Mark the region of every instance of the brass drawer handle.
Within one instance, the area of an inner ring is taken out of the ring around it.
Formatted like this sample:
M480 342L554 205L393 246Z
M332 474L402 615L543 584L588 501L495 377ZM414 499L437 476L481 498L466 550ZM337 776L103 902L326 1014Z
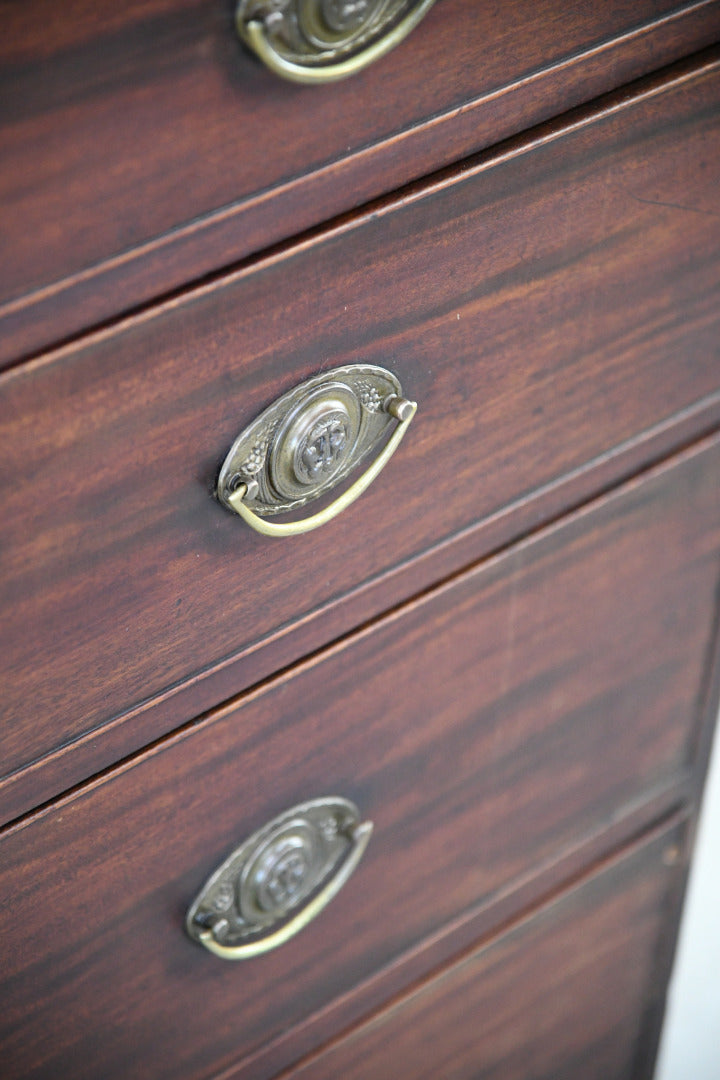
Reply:
M335 518L366 490L396 451L417 409L416 403L403 397L398 379L385 369L372 365L358 364L336 369L305 382L274 402L236 439L220 471L217 486L217 498L260 534L275 537L306 533ZM393 422L396 427L378 456L359 478L331 504L310 517L278 524L265 517L296 509L328 492L347 476L358 463L382 441Z
M411 32L433 4L435 0L239 0L236 10L236 25L239 36L271 71L283 78L299 83L310 84L333 82L354 74L389 52Z
M372 822L361 823L357 806L345 799L328 797L301 804L284 813L247 839L211 876L188 911L186 925L189 935L218 957L230 960L248 959L271 950L287 941L311 922L336 895L356 868L365 850L373 829Z

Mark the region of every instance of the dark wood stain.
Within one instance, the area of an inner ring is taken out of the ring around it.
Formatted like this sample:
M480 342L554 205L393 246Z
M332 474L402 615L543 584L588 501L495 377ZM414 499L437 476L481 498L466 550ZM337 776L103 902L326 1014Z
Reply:
M294 622L300 629L286 662L337 637L343 617L322 621L322 608L533 494L595 461L600 487L623 475L622 446L634 445L633 469L649 461L636 435L655 427L665 430L664 452L704 431L720 390L717 284L720 271L720 212L716 179L720 80L712 72L682 77L673 89L586 117L576 128L550 127L540 142L482 163L264 264L34 365L6 374L0 385L0 404L7 419L2 477L5 517L0 527L6 571L2 597L4 710L2 758L6 775L37 761L5 808L16 815L192 717L201 705L191 696L151 712L152 699L230 659L246 657L235 684L221 683L224 697L258 680L252 664L261 643ZM391 366L421 408L401 452L362 500L324 531L284 544L255 537L211 498L216 469L237 432L275 396L319 369L359 360ZM92 733L87 752L64 758L44 782L42 759ZM136 727L124 726L104 727L131 710ZM385 605L379 589L370 616ZM583 498L599 489L586 479Z
M323 1080L651 1080L720 686L720 1L442 0L398 50L354 79L320 89L282 84L240 48L233 27L234 0L0 1L0 417L2 421L0 639L0 1074L3 1080ZM278 395L319 371L358 361L391 367L421 408L400 451L360 502L316 534L279 543L257 537L213 499L216 470L237 433ZM358 871L319 918L276 952L242 964L222 963L186 936L184 912L209 874L243 839L290 806L324 794L350 797L376 828Z
M5 1077L127 1077L141 1068L156 1078L201 1076L250 1054L408 952L456 918L614 827L616 842L637 828L636 808L648 801L657 817L677 804L679 779L696 765L694 756L715 627L709 599L717 591L720 541L719 443L717 439L432 592L319 656L13 829L0 840L0 886L23 925L8 917L0 931L4 961L0 1039ZM377 828L360 870L320 920L274 954L241 966L223 964L184 937L183 911L208 874L233 846L280 811L311 796L333 793L353 798ZM619 898L618 918L620 935L633 932L634 919Z
M666 932L666 910L678 875L663 864L663 855L678 839L670 833L631 853L485 947L306 1064L282 1074L284 1080L433 1080L441 1076L445 1080L548 1080L640 1080L650 1075L637 1069L637 1058L646 1023L645 1002L655 997L656 954Z
M542 905L548 903L618 854L619 850L638 844L688 818L688 807L666 814L663 809L673 804L673 796L667 789L660 797L637 805L634 811L545 866L513 882L511 886L444 925L441 932L426 938L396 962L381 967L348 994L341 996L297 1026L287 1028L263 1046L219 1074L218 1080L265 1080L304 1060L374 1014L375 1010L393 1006L410 988L420 985L469 952L492 939ZM655 967L656 993L646 997L647 1021L639 1044L651 1059L655 1052L658 1022L675 942L673 928L677 925L689 852L688 845L679 848L679 872L666 908L666 929ZM685 799L681 785L675 788L676 807Z
M161 295L416 178L715 42L720 34L720 5L711 0L687 4L661 0L572 5L558 14L554 0L443 0L398 51L353 80L324 88L299 88L276 80L240 48L233 31L232 5L224 0L153 0L143 4L93 5L77 0L64 4L62 21L50 0L34 0L33 4L3 3L0 137L8 163L0 178L5 249L13 254L0 265L0 361L4 364Z

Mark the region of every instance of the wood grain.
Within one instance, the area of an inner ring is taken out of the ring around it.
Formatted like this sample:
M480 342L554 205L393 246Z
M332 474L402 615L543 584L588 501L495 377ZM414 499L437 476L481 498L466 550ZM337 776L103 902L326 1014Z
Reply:
M668 811L678 797L672 792L693 766L715 627L711 607L720 569L720 447L717 443L595 505L437 590L180 734L6 833L0 842L0 890L22 922L5 918L0 933L4 964L0 1040L6 1077L121 1077L143 1068L154 1077L203 1076L247 1055L323 1008L466 912L496 897L612 826L628 829L638 807L666 792ZM184 937L183 911L209 873L239 841L282 810L313 796L333 793L352 798L377 828L360 869L321 919L280 950L242 968L221 963Z
M666 835L628 855L482 949L299 1068L283 1073L283 1080L433 1080L469 1080L481 1076L485 1080L649 1080L650 1072L638 1069L638 1059L644 1056L648 1001L657 1002L657 957L668 931L667 908L676 875L663 864L663 854L672 848L673 837Z
M18 813L192 717L199 700L153 714L149 703L217 665L244 655L248 663L227 696L254 681L253 657L278 628L315 621L310 648L333 639L339 623L321 620L323 607L592 461L600 463L603 486L622 474L621 458L608 469L606 455L654 426L685 418L676 438L687 440L720 387L719 339L720 219L717 174L720 79L708 72L647 98L624 100L543 136L367 215L225 281L2 377L0 407L4 421L0 538L4 551L0 672L4 685L1 755L6 777L88 736L88 754L68 758L46 787L39 770L5 812ZM392 366L421 408L402 450L364 498L325 530L287 543L269 542L250 533L211 498L217 467L239 430L278 394L319 369L359 360ZM124 734L120 718L127 713L139 721ZM302 633L293 647L302 656Z
M0 6L4 37L0 46L0 137L5 165L0 174L3 248L13 255L0 264L0 363L6 363L174 289L492 143L715 42L720 35L720 5L714 0L635 0L573 5L558 13L553 0L444 0L398 51L354 80L324 88L299 88L273 78L239 48L232 24L233 4L225 0L155 0L118 5L38 0L21 4L8 0Z

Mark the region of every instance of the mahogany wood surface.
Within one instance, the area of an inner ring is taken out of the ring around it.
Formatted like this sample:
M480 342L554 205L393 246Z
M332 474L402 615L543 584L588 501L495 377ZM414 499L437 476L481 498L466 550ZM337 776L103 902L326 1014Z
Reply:
M0 1036L6 1077L127 1077L141 1069L157 1078L203 1076L248 1054L333 1001L454 919L607 829L637 829L636 808L667 793L669 811L678 797L671 790L694 767L715 631L711 598L717 594L720 565L720 440L599 501L423 597L110 773L4 833L0 845L0 894L10 897L19 920L3 919L0 942L4 958ZM352 798L377 828L364 859L351 882L317 922L275 953L241 966L222 963L184 937L183 912L206 877L237 843L280 811L310 797L333 793Z
M442 0L399 50L354 79L327 87L297 87L274 78L240 48L233 29L231 0L147 0L121 4L8 0L0 5L0 102L2 241L7 256L0 266L0 362L6 363L178 287L470 153L708 45L720 38L720 4L715 0L636 0L630 5L617 0L558 7L553 0Z
M2 480L5 516L0 525L5 567L2 598L4 713L1 748L8 795L4 816L20 813L192 717L199 706L197 697L154 714L149 706L187 679L244 655L248 662L228 696L257 680L252 661L265 639L288 626L312 623L305 652L337 637L337 621L322 622L323 607L536 492L596 461L600 487L623 475L622 457L607 461L624 442L635 440L634 469L647 462L640 434L663 429L665 453L673 444L671 418L679 420L677 442L701 433L713 408L717 423L720 219L717 177L720 86L715 60L707 57L695 78L685 68L669 79L625 92L437 180L226 279L1 377L0 394L4 427ZM421 409L398 455L364 498L330 526L295 541L274 542L255 536L211 498L217 467L239 430L277 395L316 371L351 361L378 362L394 369ZM85 737L85 754L69 754L45 784L44 760ZM304 653L300 633L288 660Z
M256 684L404 600L453 575L480 558L556 520L559 514L580 507L589 497L636 474L639 465L663 459L669 450L684 445L689 437L715 430L720 422L720 393L668 421L655 427L527 497L520 498L483 521L342 596L335 597L308 616L280 627L253 648L220 661L198 675L168 688L163 693L116 717L112 722L68 742L28 767L11 774L0 785L0 816L9 820L54 792L59 793L81 779L127 755L130 747L147 744L152 738L238 694L241 689Z
M645 1055L649 1014L658 1007L658 957L663 951L677 875L663 860L673 857L673 836L666 834L622 858L498 938L304 1065L282 1074L288 1080L459 1080L642 1080L650 1080Z
M215 1080L267 1080L307 1058L397 998L407 993L409 987L425 981L483 942L495 937L504 929L552 899L619 852L687 819L690 807L680 805L684 797L681 786L675 790L680 801L676 810L668 816L661 809L672 804L671 792L667 790L656 799L639 804L634 811L575 847L520 880L515 879L509 887L466 911L393 962L382 966L349 993L339 997L298 1025L287 1028L256 1052L220 1071ZM657 990L661 997L667 984L675 938L673 924L679 913L685 874L679 874L674 907L667 911L667 932L664 938L664 957L659 957L657 972ZM650 1029L643 1043L650 1058L656 1051L656 1039ZM688 845L679 847L678 860L685 868L690 854ZM651 1011L657 1021L658 1011L653 1007Z

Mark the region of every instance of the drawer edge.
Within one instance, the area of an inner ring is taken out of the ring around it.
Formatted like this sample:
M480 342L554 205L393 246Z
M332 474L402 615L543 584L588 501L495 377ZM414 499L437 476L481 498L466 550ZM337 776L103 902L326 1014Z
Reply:
M329 218L352 212L400 187L562 114L638 80L658 81L651 69L666 65L687 66L687 57L707 48L720 34L720 11L713 0L700 0L676 12L533 72L519 80L310 173L184 224L133 248L0 305L0 369L11 368L55 344L67 342L118 317L126 317L208 277L223 275L281 241L315 228Z

